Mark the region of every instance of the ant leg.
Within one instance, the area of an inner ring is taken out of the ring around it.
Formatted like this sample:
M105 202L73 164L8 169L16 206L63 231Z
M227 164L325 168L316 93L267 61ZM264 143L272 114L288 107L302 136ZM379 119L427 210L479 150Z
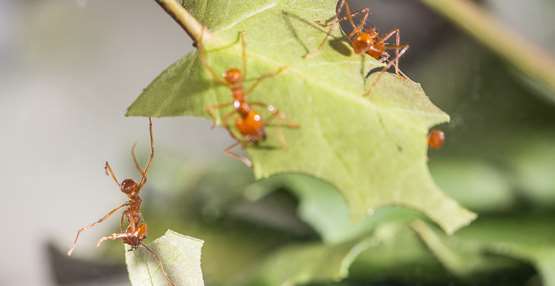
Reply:
M104 241L111 240L115 240L130 237L134 236L134 233L114 233L110 235L102 237L97 243L97 247L101 247L100 246Z
M242 141L238 141L232 145L228 147L224 150L224 154L228 155L229 156L234 159L238 160L242 162L248 167L252 167L252 163L249 159L234 152L232 149L240 145L243 146L247 144L249 144Z
M144 176L144 171L138 162L137 158L136 157L135 151L136 147L136 143L132 145L131 152L131 153L134 164L136 168L141 175L142 176Z
M280 111L272 105L267 104L262 102L252 102L251 105L256 106L260 106L266 108L271 114L266 121L266 126L282 127L291 128L297 128L301 127L296 123L288 122L286 116ZM281 129L279 129L279 133L278 139L279 137L280 144L285 150L288 146L283 133ZM276 118L281 120L285 123L281 124L271 123Z
M154 145L153 126L151 118L152 117L148 117L149 127L149 132L150 152L149 157L145 167L143 171L141 172L140 170L141 176L142 174L141 179L139 185L139 189L146 183L147 179L147 174L153 160L154 156ZM136 164L139 169L141 169L139 165L137 164ZM135 163L136 162L136 158L134 158ZM135 157L134 155L133 153L133 157Z
M104 221L110 217L117 211L122 208L128 206L128 202L123 204L113 209L100 219L97 221L91 224L81 228L78 231L72 246L68 252L67 253L68 256L72 256L71 255L75 248L79 237L82 232L87 230Z
M330 37L333 30L335 26L335 24L331 25L328 24L329 26L324 37L323 38L316 49L312 51L310 51L303 56L304 59L306 59L310 58L318 53L323 47L329 37Z
M222 119L222 125L228 132L232 138L238 141L241 141L233 132L230 128L229 124L228 122L231 117L232 116L236 114L235 110L233 111L231 111L224 115Z
M125 211L124 211L120 219L120 231L123 232L124 226L123 228L125 219L127 216L127 212L128 214L127 210Z
M228 102L226 103L210 105L205 108L205 111L208 113L212 120L212 123L211 128L214 128L216 125L216 121L217 121L215 113L218 109L221 109L229 106L233 104L233 102Z
M307 58L311 57L321 50L329 37L330 37L333 30L338 24L346 20L350 20L349 21L353 27L353 31L347 36L350 38L356 33L360 31L361 27L365 24L369 14L369 8L363 8L365 9L358 10L348 15L350 16L338 17L337 15L324 23L329 28L324 32L327 32L325 36L319 44L317 48L303 56L303 58ZM352 17L359 15L359 14L363 14L363 22L357 27L352 20Z
M350 21L352 21L352 17L360 13L364 14L363 15L363 17L358 26L354 27L352 32L349 34L349 38L353 37L356 34L363 30L363 29L366 24L367 20L369 16L369 10L368 8L364 8L351 14L350 19Z
M271 116L267 118L265 123L269 124L276 118L280 119L281 120L286 121L282 126L290 128L297 128L301 127L297 124L295 123L288 123L285 115L275 107L272 105L267 104L262 102L251 102L250 104L253 106L259 106L264 108L268 110L271 114Z
M199 40L197 44L197 48L199 53L200 62L203 68L208 71L211 76L216 83L222 84L227 86L228 85L226 81L218 75L215 71L208 63L206 57L206 51L204 45L204 35L206 28L203 28L200 39Z
M257 86L265 80L273 77L277 76L283 72L288 68L287 66L283 66L279 68L276 71L259 76L256 80L249 88L245 93L245 96L247 96L252 93Z
M396 57L392 60L390 60L388 64L384 67L376 78L372 83L370 89L365 92L364 96L369 96L372 88L376 85L381 78L383 74L387 72L397 61L398 63L399 58L404 55L409 48L409 45L405 45Z
M155 251L154 251L145 244L141 242L140 245L144 247L155 259L158 263L161 271L168 282L171 286L175 286L175 285L169 277L164 267L160 258Z
M382 41L386 41L394 35L395 35L395 43L394 47L393 45L386 46L386 49L395 49L395 58L397 59L395 65L395 73L398 75L402 73L399 68L399 60L400 56L399 55L400 51L406 47L408 46L406 45L402 45L400 41L400 31L399 29L395 29L383 37Z
M244 32L240 32L239 34L241 47L242 53L242 67L243 71L242 71L244 81L247 77L247 54L246 43L244 35Z
M106 175L111 176L114 181L115 181L118 186L120 186L120 184L117 179L109 163L106 160L105 165L105 167L104 167Z
M397 45L393 46L386 46L386 49L395 49L396 51L400 49L400 51L396 53L396 57L389 61L389 62L386 67L385 67L381 70L384 71L384 72L388 70L393 66L397 67L396 68L396 74L399 75L400 71L398 67L399 59L406 53L410 46L408 45Z
M399 60L400 56L399 55L400 51L399 48L401 44L400 41L400 30L398 29L396 29L396 43L397 49L395 49L396 53L395 57L396 57L395 71L398 76L400 71L399 66Z

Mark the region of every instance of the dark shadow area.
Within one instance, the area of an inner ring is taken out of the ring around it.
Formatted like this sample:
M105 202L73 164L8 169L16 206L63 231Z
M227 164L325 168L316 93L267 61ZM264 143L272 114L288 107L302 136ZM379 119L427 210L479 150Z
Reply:
M54 282L58 285L74 285L82 283L93 282L99 283L103 282L107 283L111 281L127 281L127 273L125 265L113 263L106 263L77 258L69 257L51 242L47 242L45 246L49 262L50 269Z

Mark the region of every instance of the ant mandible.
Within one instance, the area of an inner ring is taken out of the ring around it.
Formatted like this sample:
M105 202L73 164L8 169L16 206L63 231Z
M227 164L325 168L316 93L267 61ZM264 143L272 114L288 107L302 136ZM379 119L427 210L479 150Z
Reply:
M213 68L208 63L206 57L206 52L203 42L203 36L197 44L200 60L202 65L209 73L215 82L226 86L230 89L233 100L229 102L207 106L206 110L210 116L213 122L212 128L215 126L216 118L215 112L220 109L231 107L234 109L223 115L222 120L222 124L228 131L231 137L238 141L225 149L224 153L233 158L242 161L247 167L252 167L251 160L232 151L232 149L238 146L245 148L249 145L256 145L265 140L267 136L266 131L266 127L273 126L277 127L298 128L299 126L293 123L273 124L272 121L276 118L286 122L286 116L274 106L262 102L248 101L247 96L251 94L259 84L265 80L276 76L284 71L287 67L280 67L276 71L259 76L249 88L245 90L243 84L247 77L247 58L246 45L243 32L239 32L239 36L242 52L242 69L233 67L229 68L224 72L223 77L217 74ZM264 108L272 114L266 119L252 107L260 107ZM235 128L239 134L238 136L232 131L229 122L232 116L237 116L235 122ZM286 143L281 132L279 139L283 147L286 147Z
M348 21L353 29L347 36L353 49L356 54L366 54L386 64L382 71L383 73L393 67L395 68L395 73L405 78L409 78L399 69L399 59L406 53L409 48L409 44L401 44L400 39L400 29L395 29L381 37L375 27L366 27L366 22L370 13L368 7L354 12L352 11L348 0L341 0L338 5L336 11L336 15L331 19L326 21L324 25L328 27L326 35L320 44L317 50L321 49L330 35L334 27L344 21ZM362 14L362 18L359 24L355 24L354 17ZM395 35L395 44L390 44L386 42ZM387 50L395 50L395 55L393 58ZM315 51L308 53L305 57L311 56ZM345 16L341 17L344 8Z
M154 157L154 143L151 118L149 118L150 153L148 160L144 169L139 164L135 154L135 145L131 148L131 153L134 164L141 177L138 183L129 177L120 183L108 162L105 162L105 168L106 175L111 176L122 192L128 197L128 201L113 209L100 219L93 223L79 229L72 246L67 253L69 257L74 250L81 233L103 222L109 218L120 209L124 209L120 222L121 232L102 237L97 243L97 247L101 245L104 241L121 239L123 243L130 245L132 251L141 246L145 248L157 261L163 274L170 285L175 286L166 272L158 255L142 241L147 237L147 224L143 222L141 211L142 200L139 194L141 190L147 181L147 174ZM124 224L126 218L127 220L127 226L124 231Z

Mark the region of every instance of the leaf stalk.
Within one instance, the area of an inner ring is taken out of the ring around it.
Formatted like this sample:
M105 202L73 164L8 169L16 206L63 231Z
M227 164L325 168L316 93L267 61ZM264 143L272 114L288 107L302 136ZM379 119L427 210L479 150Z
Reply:
M200 40L201 37L204 37L205 39L210 38L210 33L207 31L203 31L206 28L199 22L180 4L175 0L155 0L165 11L167 13L179 24L192 40L196 43Z

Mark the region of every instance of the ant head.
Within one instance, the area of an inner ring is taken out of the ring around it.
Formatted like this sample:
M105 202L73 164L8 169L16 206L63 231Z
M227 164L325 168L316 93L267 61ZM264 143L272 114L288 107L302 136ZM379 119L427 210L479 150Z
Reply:
M137 184L133 179L126 179L122 181L121 186L121 191L127 195L130 195L136 192L137 190L138 185Z
M226 70L224 74L224 78L227 83L232 84L236 83L242 80L242 75L241 71L237 68L229 68L231 69Z

